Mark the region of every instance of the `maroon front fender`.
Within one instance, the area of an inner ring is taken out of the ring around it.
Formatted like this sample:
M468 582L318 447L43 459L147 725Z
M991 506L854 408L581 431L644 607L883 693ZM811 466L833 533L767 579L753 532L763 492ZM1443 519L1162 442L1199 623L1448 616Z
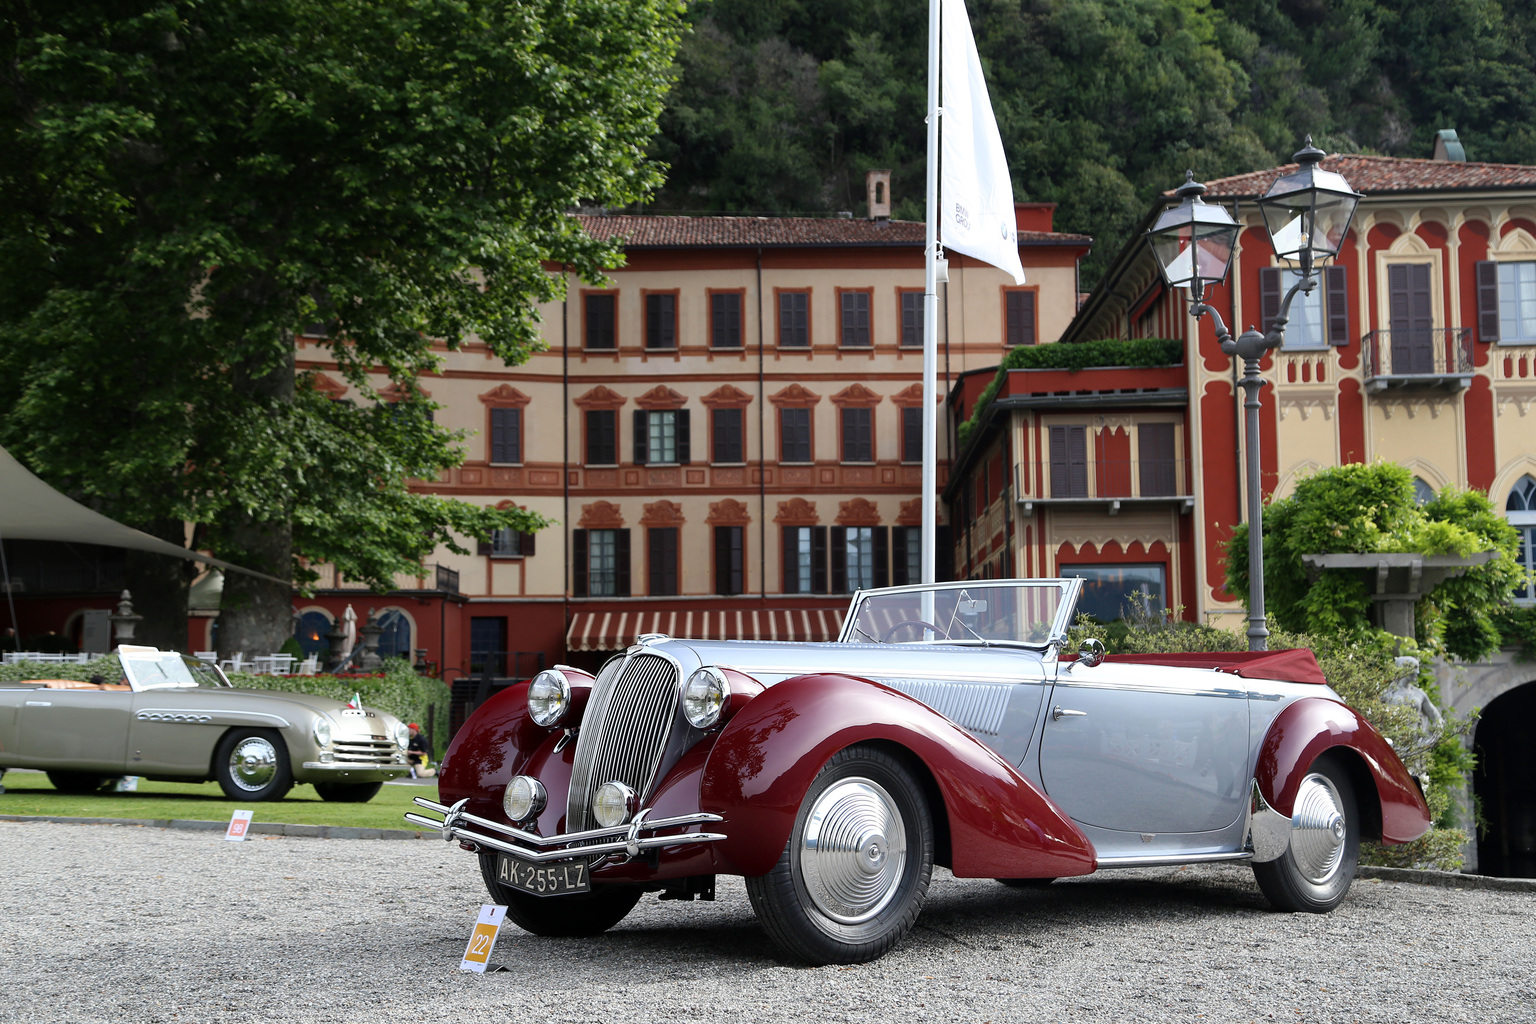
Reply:
M1431 824L1428 808L1415 782L1387 741L1354 710L1336 700L1320 697L1299 698L1282 710L1273 722L1261 746L1256 768L1256 780L1264 797L1274 809L1286 817L1292 814L1299 785L1316 758L1331 748L1342 747L1354 752L1367 767L1379 802L1382 842L1390 844L1409 842L1424 834ZM1358 799L1367 800L1372 794L1360 793Z
M1091 873L1097 865L1093 846L1055 804L1008 764L949 720L912 698L876 683L847 676L826 674L797 677L777 684L752 701L727 724L708 757L701 780L700 809L725 816L729 839L716 845L719 857L747 876L763 875L773 867L789 838L802 800L817 774L835 752L858 743L881 741L904 747L924 765L936 783L949 823L954 875L962 877L1061 877Z
M518 773L535 750L551 736L551 730L536 725L529 716L527 705L528 683L519 683L504 690L484 702L457 731L446 753L438 778L439 802L450 805L461 799L470 798L468 809L474 814L501 819L501 794L511 776Z

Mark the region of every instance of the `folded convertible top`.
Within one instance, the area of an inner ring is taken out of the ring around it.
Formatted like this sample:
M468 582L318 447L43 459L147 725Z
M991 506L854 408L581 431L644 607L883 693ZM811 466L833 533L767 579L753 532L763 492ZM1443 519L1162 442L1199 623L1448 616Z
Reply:
M1325 685L1327 682L1310 648L1278 651L1159 653L1153 654L1114 654L1106 656L1106 660L1119 663L1144 664L1219 670L1247 678Z

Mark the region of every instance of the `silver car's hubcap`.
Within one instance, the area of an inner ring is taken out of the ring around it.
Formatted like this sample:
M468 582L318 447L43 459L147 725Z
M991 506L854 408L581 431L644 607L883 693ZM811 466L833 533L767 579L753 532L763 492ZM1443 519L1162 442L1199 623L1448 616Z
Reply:
M1296 798L1290 841L1291 854L1296 867L1308 881L1320 885L1329 883L1340 869L1347 832L1342 800L1334 784L1324 775L1310 774L1303 779Z
M851 778L837 781L817 797L807 816L800 852L801 873L810 898L823 915L841 924L859 924L877 915L894 897L902 877L906 860L905 829L901 814L890 794L869 779Z
M277 753L273 743L261 737L249 737L237 744L230 756L230 776L235 785L244 790L253 792L263 789L272 781L277 771Z

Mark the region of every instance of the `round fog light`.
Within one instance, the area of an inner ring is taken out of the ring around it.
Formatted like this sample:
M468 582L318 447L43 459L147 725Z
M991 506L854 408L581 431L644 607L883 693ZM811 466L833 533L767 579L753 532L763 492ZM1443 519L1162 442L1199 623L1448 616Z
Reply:
M519 775L510 781L504 793L503 806L509 820L516 822L523 822L541 813L547 802L546 790L538 780L532 777Z
M611 781L600 786L594 795L592 810L594 816L601 827L610 828L626 823L637 807L639 797L633 789L621 782Z

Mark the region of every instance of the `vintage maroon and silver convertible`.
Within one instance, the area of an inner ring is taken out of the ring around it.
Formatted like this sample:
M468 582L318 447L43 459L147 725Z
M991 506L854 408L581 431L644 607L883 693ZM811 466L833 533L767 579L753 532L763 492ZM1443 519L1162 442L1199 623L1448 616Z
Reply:
M740 875L767 934L789 956L815 964L868 961L890 949L915 924L936 863L955 874L1024 885L1111 868L1248 860L1268 901L1283 910L1325 912L1342 902L1354 876L1360 839L1411 842L1430 825L1422 788L1382 736L1328 687L1310 651L1105 657L1097 640L1066 649L1081 580L989 580L893 588L857 593L838 641L831 643L704 641L647 635L592 676L571 668L551 669L487 701L459 730L440 770L440 801L415 800L443 818L407 814L475 855L491 898L526 930L544 936L597 934L621 920L643 895L713 899L717 874Z

